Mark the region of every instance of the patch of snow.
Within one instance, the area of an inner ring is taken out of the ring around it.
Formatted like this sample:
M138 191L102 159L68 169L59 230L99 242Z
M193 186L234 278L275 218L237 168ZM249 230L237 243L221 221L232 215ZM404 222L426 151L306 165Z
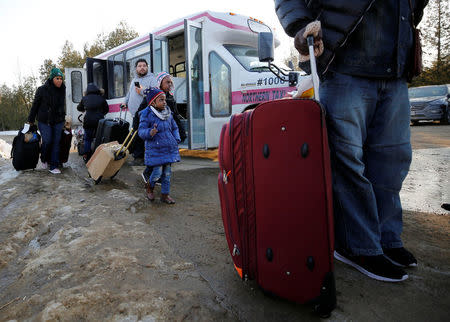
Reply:
M12 131L0 131L0 135L10 136L14 136L17 135L18 131L19 130L16 130Z
M438 214L449 214L449 212L441 208L442 203L450 203L450 148L437 148L435 149L425 149L413 150L413 157L409 173L403 184L400 194L403 210L415 211Z
M7 159L10 159L12 146L4 140L0 139L0 157Z

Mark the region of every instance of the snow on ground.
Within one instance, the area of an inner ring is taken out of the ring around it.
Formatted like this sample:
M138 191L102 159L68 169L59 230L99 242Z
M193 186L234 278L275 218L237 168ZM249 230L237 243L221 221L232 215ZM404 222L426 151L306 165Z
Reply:
M404 183L400 194L403 207L406 210L416 211L439 214L448 214L448 212L440 207L444 203L450 203L450 148L434 148L432 149L425 149L413 150L413 158L409 173Z
M15 130L13 131L0 131L0 136L13 136L17 135L18 131L19 130Z
M0 139L0 157L5 159L9 159L11 154L11 150L12 146L4 140Z

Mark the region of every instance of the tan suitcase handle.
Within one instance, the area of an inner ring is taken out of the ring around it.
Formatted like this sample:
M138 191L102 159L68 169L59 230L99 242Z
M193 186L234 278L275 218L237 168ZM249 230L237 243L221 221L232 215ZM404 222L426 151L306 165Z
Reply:
M131 129L127 136L123 142L120 148L115 154L115 158L117 159L122 151L122 150L124 151L128 150L129 147L134 138L137 133L137 129L135 132L132 127ZM130 137L131 135L131 139ZM125 150L124 148L125 146Z

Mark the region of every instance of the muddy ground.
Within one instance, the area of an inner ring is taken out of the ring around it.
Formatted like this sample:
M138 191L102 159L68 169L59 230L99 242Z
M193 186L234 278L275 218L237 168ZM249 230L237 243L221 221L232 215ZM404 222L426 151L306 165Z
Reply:
M14 172L10 160L0 159L0 321L84 321L106 320L111 321L296 321L319 320L312 311L312 307L265 296L253 282L242 282L234 270L225 239L216 187L218 164L214 161L189 157L173 167L172 195L178 203L171 206L146 201L139 175L144 168L127 163L114 180L104 180L97 186L88 178L86 169L77 154L72 154L61 176L52 175L43 170ZM448 319L450 308L448 297L450 289L450 217L448 212L425 212L405 210L403 241L418 257L419 268L408 270L410 278L400 285L374 281L339 263L335 263L338 304L329 321L442 321ZM412 128L415 160L403 194L408 197L420 192L419 179L422 168L439 177L434 184L441 190L436 204L448 197L450 150L450 126L424 125Z

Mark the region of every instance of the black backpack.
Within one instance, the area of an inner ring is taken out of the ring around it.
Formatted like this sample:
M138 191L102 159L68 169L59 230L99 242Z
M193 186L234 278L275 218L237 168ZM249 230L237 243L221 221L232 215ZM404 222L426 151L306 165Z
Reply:
M14 167L17 171L21 170L32 169L36 168L37 164L39 160L40 146L40 141L41 137L37 131L37 128L34 124L26 134L31 139L27 142L25 142L25 135L20 129L18 134L13 141L11 153L12 163Z

